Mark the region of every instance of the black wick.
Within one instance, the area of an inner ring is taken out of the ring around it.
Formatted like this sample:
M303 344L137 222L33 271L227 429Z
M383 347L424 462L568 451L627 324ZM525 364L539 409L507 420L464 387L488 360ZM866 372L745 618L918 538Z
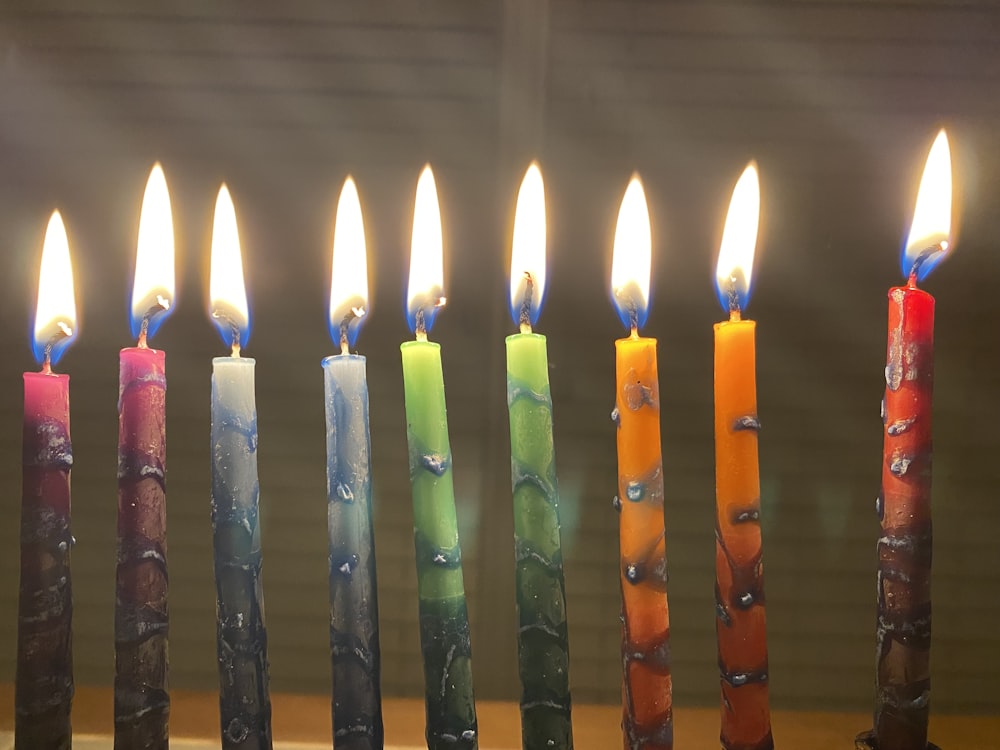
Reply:
M740 314L741 310L740 305L740 301L735 277L730 277L730 283L728 291L728 303L730 314Z
M943 242L938 242L923 249L917 256L911 269L910 275L913 279L918 276L920 270L924 263L933 257L945 251L948 246Z
M534 283L530 272L524 272L525 285L525 289L519 313L519 323L520 327L530 329L531 325L531 315L533 292Z
M355 320L361 317L364 313L363 308L352 307L344 316L340 324L340 342L342 353L348 353L349 347L349 337L348 333L350 324Z

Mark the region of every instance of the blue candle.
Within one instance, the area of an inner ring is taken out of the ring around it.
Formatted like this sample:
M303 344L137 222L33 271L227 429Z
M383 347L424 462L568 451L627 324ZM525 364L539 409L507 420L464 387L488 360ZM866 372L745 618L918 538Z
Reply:
M381 750L383 743L380 688L380 660L375 556L371 507L371 473L366 358L349 352L367 304L367 265L362 214L354 180L346 179L338 206L334 242L330 309L330 332L341 347L341 354L323 359L326 425L329 556L330 634L333 685L332 692L333 743L336 750Z
M222 747L228 750L271 749L271 715L268 686L267 640L264 619L259 518L259 486L257 470L257 418L255 402L255 360L239 356L249 334L249 319L234 208L227 189L223 184L217 200L213 236L210 286L212 313L226 343L232 345L232 356L213 359L211 415L213 541L217 595L217 636Z

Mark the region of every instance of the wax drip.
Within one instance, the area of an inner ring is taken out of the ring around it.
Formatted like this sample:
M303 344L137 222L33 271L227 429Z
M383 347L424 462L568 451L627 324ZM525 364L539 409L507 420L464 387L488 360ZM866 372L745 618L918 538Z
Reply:
M532 301L534 290L534 282L533 278L529 272L524 272L525 289L519 312L519 324L521 333L532 333L531 318Z

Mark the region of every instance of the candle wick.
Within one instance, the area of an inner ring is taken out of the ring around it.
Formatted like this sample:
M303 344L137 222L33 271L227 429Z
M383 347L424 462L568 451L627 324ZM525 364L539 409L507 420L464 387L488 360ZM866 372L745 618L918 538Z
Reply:
M43 354L42 373L47 374L51 374L51 362L53 349L57 343L64 339L70 338L73 334L73 330L70 325L63 321L56 321L56 330L46 343L44 347Z
M421 341L427 341L427 336L425 318L425 313L423 307L419 307L416 311L415 316L415 332L416 340Z
M634 301L630 299L628 306L628 310L629 324L632 338L638 338L638 309Z
M524 292L519 313L519 325L521 333L532 333L531 318L532 302L534 291L534 282L530 272L525 271L523 275L524 281Z
M918 253L912 265L908 280L908 287L915 289L920 270L924 263L935 256L944 252L948 249L948 241L946 240L928 246Z
M737 281L735 277L731 275L730 280L730 284L728 292L728 303L731 321L736 321L740 320L741 312L739 294L737 288Z
M138 348L148 348L147 341L149 324L151 319L170 309L170 300L162 295L157 293L155 303L144 313L140 327L140 332L137 344Z
M340 336L341 354L345 355L349 353L349 329L350 325L354 320L359 319L365 315L366 311L364 307L360 306L351 307L342 319L340 326Z
M232 357L239 358L241 350L241 341L240 330L236 325L231 323L232 337Z

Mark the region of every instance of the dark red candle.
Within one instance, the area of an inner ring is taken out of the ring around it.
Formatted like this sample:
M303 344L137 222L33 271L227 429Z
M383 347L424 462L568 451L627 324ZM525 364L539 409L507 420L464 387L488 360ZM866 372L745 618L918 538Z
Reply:
M118 476L118 501L115 636L116 658L115 693L115 724L116 748L166 748L169 704L167 689L167 639L168 623L167 600L165 474L166 463L165 414L165 357L162 351L141 347L123 349L120 354Z
M44 241L34 333L34 354L43 371L24 373L24 410L22 456L22 495L20 541L20 575L15 703L15 747L19 750L68 750L71 744L70 712L74 688L72 666L72 602L70 568L70 472L73 460L69 426L69 376L53 374L51 367L75 333L75 300L68 244L61 216L55 211L50 220Z
M884 447L882 471L882 491L878 504L882 533L878 543L877 648L877 706L875 724L879 750L921 750L926 747L929 709L931 605L930 588L931 556L931 422L933 378L933 343L934 297L915 287L915 278L911 277L910 285L889 290L889 318L884 413Z
M18 653L16 683L16 736L18 748L70 748L70 712L73 693L72 655L72 603L70 569L70 474L72 455L69 427L69 377L48 372L24 372L23 466L21 520L21 567L18 618Z
M942 129L930 150L918 193L913 222L902 258L903 273L909 277L906 286L890 289L884 399L882 409L884 444L882 463L882 487L876 504L882 531L878 540L876 655L876 694L873 731L858 737L858 746L880 750L924 750L934 747L927 742L930 692L931 595L930 586L932 547L931 493L934 298L916 286L951 248L951 167L947 137Z
M168 192L162 170L157 163L149 177L142 208L132 305L132 326L139 345L120 351L118 473L117 558L116 577L114 713L116 750L167 750L169 707L167 642L168 634L165 478L166 468L165 353L148 347L147 342L171 304L174 284L172 227Z

